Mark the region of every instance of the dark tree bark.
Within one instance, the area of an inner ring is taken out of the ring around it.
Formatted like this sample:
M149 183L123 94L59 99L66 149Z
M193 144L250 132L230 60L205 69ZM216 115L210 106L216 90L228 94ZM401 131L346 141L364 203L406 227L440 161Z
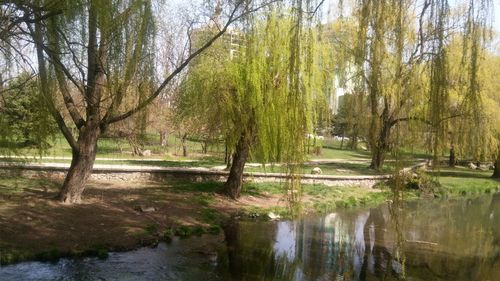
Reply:
M225 170L230 170L232 162L232 154L231 152L228 144L226 140L225 142L225 147L224 162L226 165L226 166Z
M385 159L385 155L389 148L389 143L390 131L393 124L392 119L383 117L382 128L372 148L372 158L370 168L376 170L380 170L382 167Z
M59 194L59 199L64 203L79 203L82 199L82 194L85 188L85 185L92 172L93 165L95 161L97 150L97 142L99 135L99 128L91 128L91 127L82 131L77 142L77 149L72 149L72 156L73 154L71 165L67 174L61 190Z
M187 134L184 134L181 139L182 148L183 152L183 156L186 157L188 156L187 141Z
M500 179L500 148L499 146L499 151L497 153L497 158L494 167L494 171L492 177L493 178Z
M357 149L358 139L357 134L354 134L353 133L352 138L349 143L350 148L351 150L355 150Z
M456 159L455 150L453 145L452 144L450 150L449 163L449 167L455 167L456 163Z
M248 156L250 146L250 142L246 134L244 132L237 143L235 154L234 152L232 159L232 163L229 175L227 180L224 186L225 193L233 199L236 199L240 197L241 190L242 188L244 167Z

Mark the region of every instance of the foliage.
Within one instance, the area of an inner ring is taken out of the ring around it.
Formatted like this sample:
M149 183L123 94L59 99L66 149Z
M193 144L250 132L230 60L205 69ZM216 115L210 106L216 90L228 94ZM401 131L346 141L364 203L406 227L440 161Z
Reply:
M286 81L291 78L288 72L289 62L290 35L282 30L290 30L292 26L291 18L274 11L266 16L266 20L254 23L250 33L243 35L235 31L230 36L240 36L244 42L237 47L236 55L231 59L227 46L220 45L214 50L199 58L191 68L184 82L183 91L179 98L177 106L179 118L190 115L198 131L209 131L226 139L230 147L235 146L243 132L255 126L256 143L253 147L253 157L264 162L275 162L289 159L292 151L303 153L305 145L291 145L297 139L304 139L305 132L311 132L316 119L313 115L320 115L321 108L314 107L313 103L323 104L325 80L307 71L300 82L300 94L292 95L291 85ZM314 66L303 66L318 72L325 71L319 63L323 61L318 57ZM300 132L291 132L293 122L301 124ZM302 117L299 123L297 116L291 116L294 111ZM302 99L300 103L293 99ZM316 51L321 52L321 49L312 49Z
M38 90L37 79L25 73L19 76L7 84L5 88L0 94L0 128L3 132L0 136L0 149L5 148L35 147L41 153L50 147L49 142L55 135L57 128L52 118L46 108Z

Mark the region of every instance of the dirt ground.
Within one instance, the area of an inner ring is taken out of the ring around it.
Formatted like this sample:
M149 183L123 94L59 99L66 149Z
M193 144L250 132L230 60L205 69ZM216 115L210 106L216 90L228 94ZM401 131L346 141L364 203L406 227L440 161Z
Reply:
M126 250L152 244L181 226L193 227L200 226L206 228L236 214L248 207L266 208L285 204L277 195L244 196L237 202L216 193L210 187L201 192L185 183L123 182L90 182L84 194L84 202L76 205L64 205L54 199L61 183L57 180L11 179L1 178L0 183L0 255L10 254L10 262L27 259L38 259L41 253L56 253L61 256L84 254L93 249L103 248L107 251Z

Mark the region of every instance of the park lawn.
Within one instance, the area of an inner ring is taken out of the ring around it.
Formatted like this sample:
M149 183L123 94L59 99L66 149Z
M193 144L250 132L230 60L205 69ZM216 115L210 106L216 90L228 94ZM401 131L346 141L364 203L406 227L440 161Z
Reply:
M437 176L440 183L448 196L467 195L475 195L500 191L500 180L491 178L492 171L472 170L466 167L458 166L454 168L441 168L440 171L433 172L429 172L430 175Z
M371 159L371 155L369 151L357 150L353 150L343 149L331 147L322 147L320 155L312 154L307 155L309 159L332 159L357 160L361 160L368 161Z
M187 158L182 156L182 151L181 140L176 136L172 134L168 135L167 146L163 147L159 145L159 136L154 134L148 134L144 143L143 149L152 151L152 156L146 157L153 159L157 158L160 159L170 158L175 159L197 159L206 155L202 154L201 143L193 140L187 140L186 145L190 154ZM128 158L133 157L131 145L126 138L113 138L101 137L98 142L98 150L97 157L106 158ZM13 149L11 153L19 155L39 155L55 157L71 157L72 153L70 148L66 141L63 137L58 135L53 139L49 141L50 147L41 152L34 148L30 147L17 149ZM208 153L222 157L224 152L224 147L219 144L213 144L208 146Z

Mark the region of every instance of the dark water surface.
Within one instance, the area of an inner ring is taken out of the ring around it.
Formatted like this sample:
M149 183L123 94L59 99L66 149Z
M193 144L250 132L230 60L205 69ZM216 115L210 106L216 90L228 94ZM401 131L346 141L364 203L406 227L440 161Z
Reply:
M377 208L340 211L323 216L306 217L293 221L271 222L243 222L229 226L224 231L225 237L203 237L175 241L169 245L161 244L156 248L146 248L124 253L111 253L107 261L95 258L77 259L65 259L55 263L29 262L0 267L0 280L222 280L442 280L500 280L500 194L477 198L446 201L421 201L408 203L401 207L385 204Z

